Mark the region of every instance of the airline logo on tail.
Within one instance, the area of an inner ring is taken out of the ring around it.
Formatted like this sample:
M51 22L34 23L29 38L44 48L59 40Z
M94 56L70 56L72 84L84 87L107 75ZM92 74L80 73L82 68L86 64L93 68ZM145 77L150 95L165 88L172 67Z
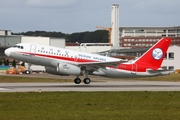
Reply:
M152 52L152 55L154 59L159 60L161 59L163 55L163 51L159 48L155 48Z

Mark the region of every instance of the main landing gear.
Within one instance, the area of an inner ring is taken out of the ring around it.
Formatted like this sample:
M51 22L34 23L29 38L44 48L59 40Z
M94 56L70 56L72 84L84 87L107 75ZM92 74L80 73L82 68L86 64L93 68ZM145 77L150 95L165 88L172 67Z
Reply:
M86 76L83 81L85 85L86 84L90 84L91 82L90 78L88 78L88 71L86 69L85 73L85 77ZM81 80L78 75L77 78L74 79L74 83L76 84L80 84L81 82Z
M83 82L85 83L83 84L90 84L91 81L90 78L84 78ZM81 83L81 79L77 77L77 78L74 79L74 83L76 84L80 84Z

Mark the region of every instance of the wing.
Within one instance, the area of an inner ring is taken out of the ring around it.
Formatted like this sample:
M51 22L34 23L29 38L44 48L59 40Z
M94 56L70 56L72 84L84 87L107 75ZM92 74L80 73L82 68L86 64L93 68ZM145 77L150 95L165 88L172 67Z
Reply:
M114 61L100 62L91 62L81 63L77 63L77 65L82 65L80 66L87 65L98 65L107 67L108 66L116 66L122 63L126 62L128 61L122 60L116 60L118 61Z
M122 60L115 60L117 61L113 61L99 62L91 62L81 63L77 63L75 64L82 67L86 67L86 70L93 70L93 71L98 69L99 68L103 68L111 66L117 67L118 64L119 66L119 64L127 62L128 61Z
M92 72L95 71L100 68L105 68L110 66L112 67L116 67L120 64L122 63L129 62L121 59L117 59L119 60L108 61L102 62L86 62L82 63L78 62L61 61L61 62L63 62L74 65L79 66L83 69L87 70ZM57 65L60 61L56 60L52 60L54 61L51 61L51 66L49 67L57 67Z

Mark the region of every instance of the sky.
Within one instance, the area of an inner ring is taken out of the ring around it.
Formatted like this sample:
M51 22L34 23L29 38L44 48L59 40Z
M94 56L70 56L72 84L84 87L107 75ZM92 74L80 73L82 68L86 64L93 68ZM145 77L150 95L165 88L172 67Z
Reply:
M111 6L114 4L119 4L119 14L120 18L119 23L120 27L139 27L143 26L148 27L160 26L158 27L180 26L180 0L0 0L0 30L10 30L15 33L19 32L34 31L38 30L47 31L54 31L66 33L70 34L72 33L89 31L93 31L97 30L96 26L100 26L109 27L111 26Z

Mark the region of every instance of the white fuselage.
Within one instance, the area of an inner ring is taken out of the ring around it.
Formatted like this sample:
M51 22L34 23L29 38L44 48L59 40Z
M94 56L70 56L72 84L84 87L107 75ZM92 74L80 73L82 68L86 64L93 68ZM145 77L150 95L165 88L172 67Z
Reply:
M40 45L31 43L22 43L18 44L14 47L8 48L5 52L6 55L15 59L29 63L39 65L56 68L59 63L66 63L81 67L82 66L86 68L86 70L90 71L89 74L101 76L114 77L127 78L148 76L152 76L169 74L169 72L161 72L151 73L144 71L142 71L138 72L137 70L138 66L137 64L134 68L134 61L121 64L122 65L118 64L115 66L110 66L112 65L101 67L103 66L95 63L109 64L107 63L110 62L116 62L121 60L119 59L113 58L99 55L86 53L75 51L49 46Z

